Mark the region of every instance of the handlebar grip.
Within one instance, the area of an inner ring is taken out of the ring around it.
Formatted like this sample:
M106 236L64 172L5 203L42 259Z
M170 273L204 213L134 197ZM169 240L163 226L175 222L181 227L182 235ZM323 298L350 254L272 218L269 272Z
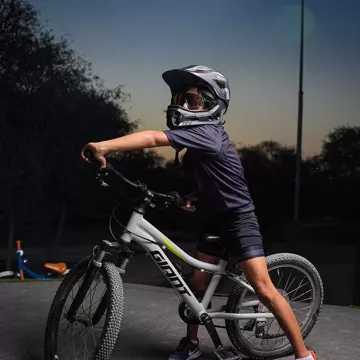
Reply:
M109 171L116 175L118 177L125 183L129 186L136 189L144 192L148 192L146 185L139 182L133 182L127 178L116 169L115 170L114 166L107 161L106 167L98 171L98 176L102 177L108 175ZM185 205L186 203L185 199L182 198L179 193L175 192L171 192L170 194L164 194L152 191L149 192L160 201L165 202L169 202L173 206L180 207ZM101 164L94 156L93 152L87 148L84 152L84 156L91 162L95 162Z
M184 206L186 203L186 201L181 197L179 193L175 192L172 192L168 194L164 194L151 191L152 195L158 200L160 201L169 202L171 206L179 207Z
M96 162L100 163L99 162L94 156L92 151L88 149L84 150L84 156L87 158L92 162L96 161Z
M171 192L170 195L171 196L173 200L172 199L173 205L174 205L178 207L180 207L185 205L185 201L184 200L180 195L179 193L175 192Z
M132 181L128 179L118 171L108 162L107 162L105 168L99 170L98 174L101 176L104 174L107 174L109 170L112 172L128 185L132 187L138 189L142 187L137 183L133 182ZM88 149L87 149L85 150L84 151L84 156L90 160L90 162L95 162L100 165L100 163L94 156L92 151Z
M186 200L178 194L177 195L178 197L176 205L179 207L182 207L186 205Z

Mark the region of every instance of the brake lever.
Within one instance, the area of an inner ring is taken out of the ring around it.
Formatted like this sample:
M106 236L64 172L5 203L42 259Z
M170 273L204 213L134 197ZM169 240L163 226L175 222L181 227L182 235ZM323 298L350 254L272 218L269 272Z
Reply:
M109 187L110 185L106 183L103 179L104 177L108 176L109 172L107 169L103 168L99 170L98 171L96 176L96 180L100 181L101 186L105 187Z

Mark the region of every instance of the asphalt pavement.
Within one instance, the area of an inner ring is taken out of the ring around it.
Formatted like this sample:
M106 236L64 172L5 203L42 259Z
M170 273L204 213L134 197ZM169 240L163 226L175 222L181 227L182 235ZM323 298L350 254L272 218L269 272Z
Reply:
M177 345L180 338L184 333L185 325L178 316L177 311L179 300L170 288L129 283L124 284L125 297L124 320L112 359L132 360L141 359L167 359L169 354ZM0 360L43 360L43 350L44 328L47 314L59 282L30 282L0 283L1 292L0 313ZM319 360L360 360L360 310L355 308L324 305L319 321L306 341L308 345L316 349ZM199 335L204 355L201 359L214 359L212 352L212 343L205 329L201 326ZM219 334L225 345L230 345L224 329L219 329ZM286 357L285 360L293 359L293 357Z

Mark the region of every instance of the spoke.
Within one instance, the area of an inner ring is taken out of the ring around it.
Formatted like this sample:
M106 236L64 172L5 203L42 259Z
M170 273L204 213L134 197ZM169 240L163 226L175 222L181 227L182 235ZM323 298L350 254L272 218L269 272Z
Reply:
M76 351L74 341L73 342L73 347L75 359L76 359L77 355L76 356ZM72 332L73 332L73 331L72 330Z
M83 331L79 326L77 322L76 321L76 325L80 331L79 332L80 335ZM85 346L85 349L87 349L87 346L84 338L82 337L81 337L83 342Z
M78 337L80 336L81 332L79 332L79 334L78 332L73 340ZM71 340L70 340L64 345L62 346L64 346L71 342ZM72 327L72 329L73 329L73 328ZM72 332L73 332L73 331L72 330Z
M269 324L266 334L267 335L269 335L269 331L272 325L275 320L276 319L272 319L270 322L270 326ZM261 345L262 345L264 338L263 338L260 344Z
M287 297L288 293L287 290L289 287L290 290L291 286L295 280L295 276L289 285L288 287L286 290L285 288L286 295Z
M277 288L279 288L282 278L283 274L283 272L282 272L278 283ZM277 269L278 271L279 274L279 269Z
M83 304L81 304L81 306L82 314L85 315L86 318L90 319L90 311L88 315L87 313L87 309L88 310L93 306L91 305L88 307L84 309ZM102 297L96 301L93 305L94 305L103 299L102 298ZM103 297L104 296L106 289L105 289L103 293ZM62 318L65 319L65 316Z
M288 283L290 278L293 271L293 268L292 268L288 278L285 285L284 289L285 293L288 285Z
M90 286L89 294L88 292L84 298L83 302L88 298L90 297L91 300L91 294L92 290ZM98 284L96 285L95 286L95 290L96 288Z
M305 284L301 285L305 277L305 275L297 288L291 291L286 295L288 295L294 292L295 291L294 297L296 293L300 288L301 288L307 284Z
M300 301L298 302L300 303L310 300L312 300L312 296L310 297ZM311 291L310 289L309 291Z
M94 293L97 286L99 283L99 279L98 279L96 284L93 289L90 285L90 288L88 292L86 294L83 300L83 302L90 297L91 300L91 295L93 291ZM74 300L73 289L71 291L72 295L69 294L69 298L70 296L72 300ZM80 286L81 286L80 284L79 288L80 290ZM79 305L82 306L82 305L83 304Z
M66 334L65 333L68 329L70 327L71 323L69 322L65 329L60 335Z
M92 327L87 327L85 331L85 334L83 335L87 336L88 334L88 333ZM85 345L87 353L91 353L88 351L87 344L87 343L85 343ZM84 360L85 360L85 354L84 356Z
M254 333L248 337L247 339L248 341L251 337L255 336L255 333Z
M90 352L87 346L87 341L86 343L85 338L88 334L90 330L91 327L92 331L92 335L90 335L93 339L94 345L96 348L96 341L95 330L100 330L103 328L100 326L89 326L85 327L82 323L83 328L80 328L80 327L77 321L75 324L72 324L69 322L65 330L63 331L61 335L63 335L68 329L71 326L71 331L73 338L68 341L60 347L59 351L62 349L71 342L73 342L73 348L75 345L75 340L81 336L82 336L82 340L85 348L85 353L90 353ZM78 331L74 335L74 327L70 325L74 325L77 327Z
M303 301L299 301L299 303L304 302L310 300L312 300L312 296L306 299L301 300Z
M85 311L89 310L89 313L91 313L91 309L93 297L95 293L95 291L92 292L91 286L89 292L90 302L90 306L86 309L85 310ZM96 290L96 287L95 288Z
M73 301L74 299L74 294L73 296L74 288L72 288L71 293L72 295L69 294L70 299ZM79 306L82 307L82 304Z
M307 315L302 312L296 309L294 309L292 310L300 313L306 316Z
M94 305L102 300L103 296L105 295L106 289L105 289L102 296L101 295L100 299L97 300L93 305ZM87 311L91 306L90 304L90 307L86 308L85 311Z
M309 290L301 295L300 295L295 298L291 299L290 303L294 302L295 300L308 293L312 291L312 289ZM305 300L302 301L305 301L309 299L312 299L312 297L309 298Z
M289 288L290 290L291 286L295 280L295 279L294 277L290 284L288 288ZM286 292L285 295L288 296L289 294L287 291L287 290L284 291Z

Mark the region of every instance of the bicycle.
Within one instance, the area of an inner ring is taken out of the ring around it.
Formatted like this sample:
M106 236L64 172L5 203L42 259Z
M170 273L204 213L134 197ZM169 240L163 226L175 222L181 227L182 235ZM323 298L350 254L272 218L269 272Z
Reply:
M239 268L233 268L228 257L220 259L218 265L202 262L189 255L144 218L148 207L163 209L177 208L184 205L184 201L177 192L165 194L150 190L144 183L130 181L107 161L107 167L97 171L97 178L103 187L111 187L109 179L114 176L135 192L136 197L126 223L120 236L114 241L103 240L100 244L94 247L92 254L81 259L65 277L58 289L51 305L46 324L45 335L45 360L62 359L57 335L64 335L73 324L79 331L72 341L73 358L104 360L109 359L116 343L122 322L124 301L123 276L134 252L131 247L132 242L139 243L171 285L180 302L178 310L182 320L187 323L198 323L205 327L215 347L214 353L218 359L241 359L241 353L255 359L272 359L293 353L289 342L281 330L269 333L275 321L275 317L257 298L254 291ZM306 259L296 254L280 253L266 257L269 273L280 276L276 287L290 303L294 305L293 310L306 316L299 323L304 339L311 332L319 316L323 301L323 284L317 269ZM205 292L200 296L194 292L181 275L180 271L166 255L167 249L184 262L198 269L211 273L212 277ZM225 305L212 309L211 301L218 284L223 277L229 279L234 283ZM228 337L233 346L227 347L223 345L214 323L214 319L223 319ZM78 340L84 330L88 333L91 328L94 334L90 341L82 339L81 344L85 345L84 354L78 356L74 340ZM94 299L97 285L100 281L104 282L105 288L95 303L86 307L83 302ZM297 271L304 276L299 284L290 278L292 273ZM61 321L60 316L70 322L63 332L59 330ZM97 331L97 326L103 318L104 326ZM110 231L114 213L113 209L109 222ZM299 296L298 291L305 287L305 293ZM94 347L93 351L87 350L91 343ZM310 309L306 315L300 310ZM78 291L73 289L78 282ZM69 305L65 306L66 300L70 300ZM245 322L242 326L238 325L241 321ZM95 290L91 287L95 283ZM265 341L267 346L262 346Z
M54 277L67 275L66 274L70 271L67 267L66 263L62 262L56 263L44 263L43 266L48 272L44 274L37 273L32 270L27 266L28 260L23 258L24 251L21 247L21 240L16 240L17 267L17 271L11 271L11 270L0 272L0 278L12 278L10 277L19 278L22 282L25 278L25 274L34 279L39 280L49 280L54 278Z

